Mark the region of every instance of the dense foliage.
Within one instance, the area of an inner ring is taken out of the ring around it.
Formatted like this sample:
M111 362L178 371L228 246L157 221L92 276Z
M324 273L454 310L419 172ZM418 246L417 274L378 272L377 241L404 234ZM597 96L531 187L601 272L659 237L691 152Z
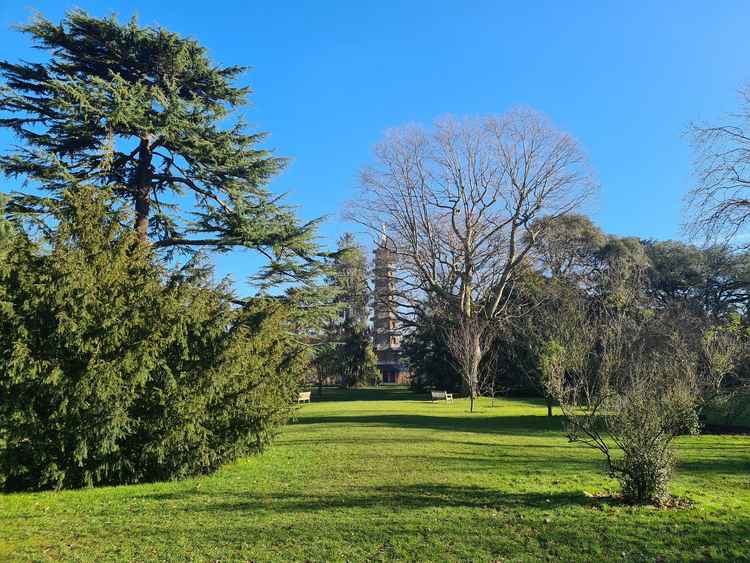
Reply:
M409 333L402 343L403 350L410 367L412 387L418 391L433 389L457 392L462 389L462 377L452 362L450 353L443 337L445 332L440 328L445 320L436 315L432 315L425 313L417 323L415 329Z
M112 210L111 200L90 190L67 192L55 211L56 231L39 246L24 233L13 240L0 290L5 296L0 334L0 472L5 490L73 487L174 478L216 470L221 464L264 447L289 412L289 404L297 389L302 351L285 330L286 307L281 300L260 300L242 308L233 307L229 291L209 283L206 270L195 261L178 270L167 270L147 245L140 244L132 229L123 226L123 215Z
M259 148L264 134L247 132L242 120L231 120L250 90L235 83L243 68L216 66L199 43L164 29L92 17L81 11L72 11L57 25L41 16L21 28L50 57L40 62L0 62L0 126L13 132L20 142L0 156L0 172L23 179L23 193L12 193L3 214L13 221L12 228L0 222L0 251L8 254L0 264L0 475L4 489L56 488L173 478L210 471L241 455L262 449L286 416L302 375L302 360L308 350L297 336L330 319L331 292L317 282L327 271L314 239L317 221L304 224L264 186L285 162ZM267 264L253 276L263 290L283 284L283 295L238 299L226 286L215 284L200 249L223 251L242 246L266 256Z
M350 388L360 385L375 385L381 382L381 374L377 367L377 360L373 346L371 332L367 326L371 292L367 279L369 272L364 250L351 233L346 233L339 238L337 252L331 256L329 273L326 284L333 297L334 304L340 315L330 320L314 337L316 350L313 366L315 370L315 378L321 390L324 382L338 383Z
M249 132L236 115L251 89L235 84L244 67L217 65L209 59L205 48L192 38L186 38L162 28L139 26L135 19L123 25L114 18L99 19L75 9L57 25L40 15L30 24L19 27L49 58L40 62L0 62L0 127L8 128L22 141L0 157L0 172L21 178L36 189L13 195L10 207L13 213L42 217L64 191L83 183L112 191L119 205L133 210L135 229L142 241L150 240L155 248L191 252L201 248L224 250L237 246L255 249L269 259L269 265L257 275L270 283L302 279L317 272L317 263L307 259L317 251L313 240L317 221L300 225L292 210L266 189L267 182L284 166L284 160L273 156L259 146L266 134Z

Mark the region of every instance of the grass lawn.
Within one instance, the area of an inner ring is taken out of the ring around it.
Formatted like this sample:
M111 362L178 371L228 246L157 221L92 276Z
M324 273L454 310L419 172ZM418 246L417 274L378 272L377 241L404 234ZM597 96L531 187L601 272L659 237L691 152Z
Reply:
M275 445L265 454L228 466L213 476L171 483L64 492L0 496L0 560L153 560L166 561L199 560L481 560L750 560L750 438L743 436L686 437L679 440L680 463L672 492L693 499L693 509L665 510L608 505L584 494L616 487L616 483L603 476L601 459L591 449L568 443L560 431L560 418L547 418L542 404L521 399L479 403L479 413L469 414L467 402L433 404L403 389L327 392L330 399L302 406L297 421L285 428Z

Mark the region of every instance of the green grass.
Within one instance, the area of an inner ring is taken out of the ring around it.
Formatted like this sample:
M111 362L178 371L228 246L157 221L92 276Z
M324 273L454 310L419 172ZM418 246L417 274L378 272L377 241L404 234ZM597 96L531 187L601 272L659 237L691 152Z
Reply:
M516 400L481 402L479 412L469 415L466 402L433 404L402 389L341 392L326 391L329 399L302 406L297 422L285 428L275 445L265 454L228 466L213 476L179 482L64 492L0 496L0 560L135 560L139 561L226 560L482 560L750 560L750 438L741 436L686 437L679 440L680 463L672 492L693 499L693 509L663 510L612 505L591 499L584 493L615 488L617 484L603 475L601 459L591 450L567 442L560 432L560 418L547 418L540 402Z

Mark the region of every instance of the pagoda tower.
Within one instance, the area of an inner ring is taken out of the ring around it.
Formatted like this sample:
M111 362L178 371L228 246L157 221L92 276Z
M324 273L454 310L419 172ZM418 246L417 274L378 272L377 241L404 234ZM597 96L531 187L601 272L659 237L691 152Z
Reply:
M384 233L374 251L374 296L373 343L382 377L382 382L386 384L408 383L408 373L400 359L400 350L401 340L396 315L394 269L395 255Z

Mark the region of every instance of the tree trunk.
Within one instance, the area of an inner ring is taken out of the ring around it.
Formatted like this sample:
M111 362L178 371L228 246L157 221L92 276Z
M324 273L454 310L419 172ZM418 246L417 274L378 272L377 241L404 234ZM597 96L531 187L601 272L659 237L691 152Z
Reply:
M147 192L141 191L136 194L135 199L135 208L136 212L135 229L141 242L147 242L148 238L148 230L150 207L150 199Z
M477 394L479 383L479 377L480 365L482 357L482 350L480 340L480 336L478 333L472 334L472 356L471 361L472 363L471 368L472 370L470 388L471 397L470 412L474 413L474 408L475 398Z
M551 401L548 400L547 403L547 415L548 417L552 417L553 415L552 409L552 405Z
M136 218L135 219L135 229L141 242L147 242L150 210L150 178L152 155L152 151L149 138L142 138L140 142L138 154L138 163L135 175L133 188Z

